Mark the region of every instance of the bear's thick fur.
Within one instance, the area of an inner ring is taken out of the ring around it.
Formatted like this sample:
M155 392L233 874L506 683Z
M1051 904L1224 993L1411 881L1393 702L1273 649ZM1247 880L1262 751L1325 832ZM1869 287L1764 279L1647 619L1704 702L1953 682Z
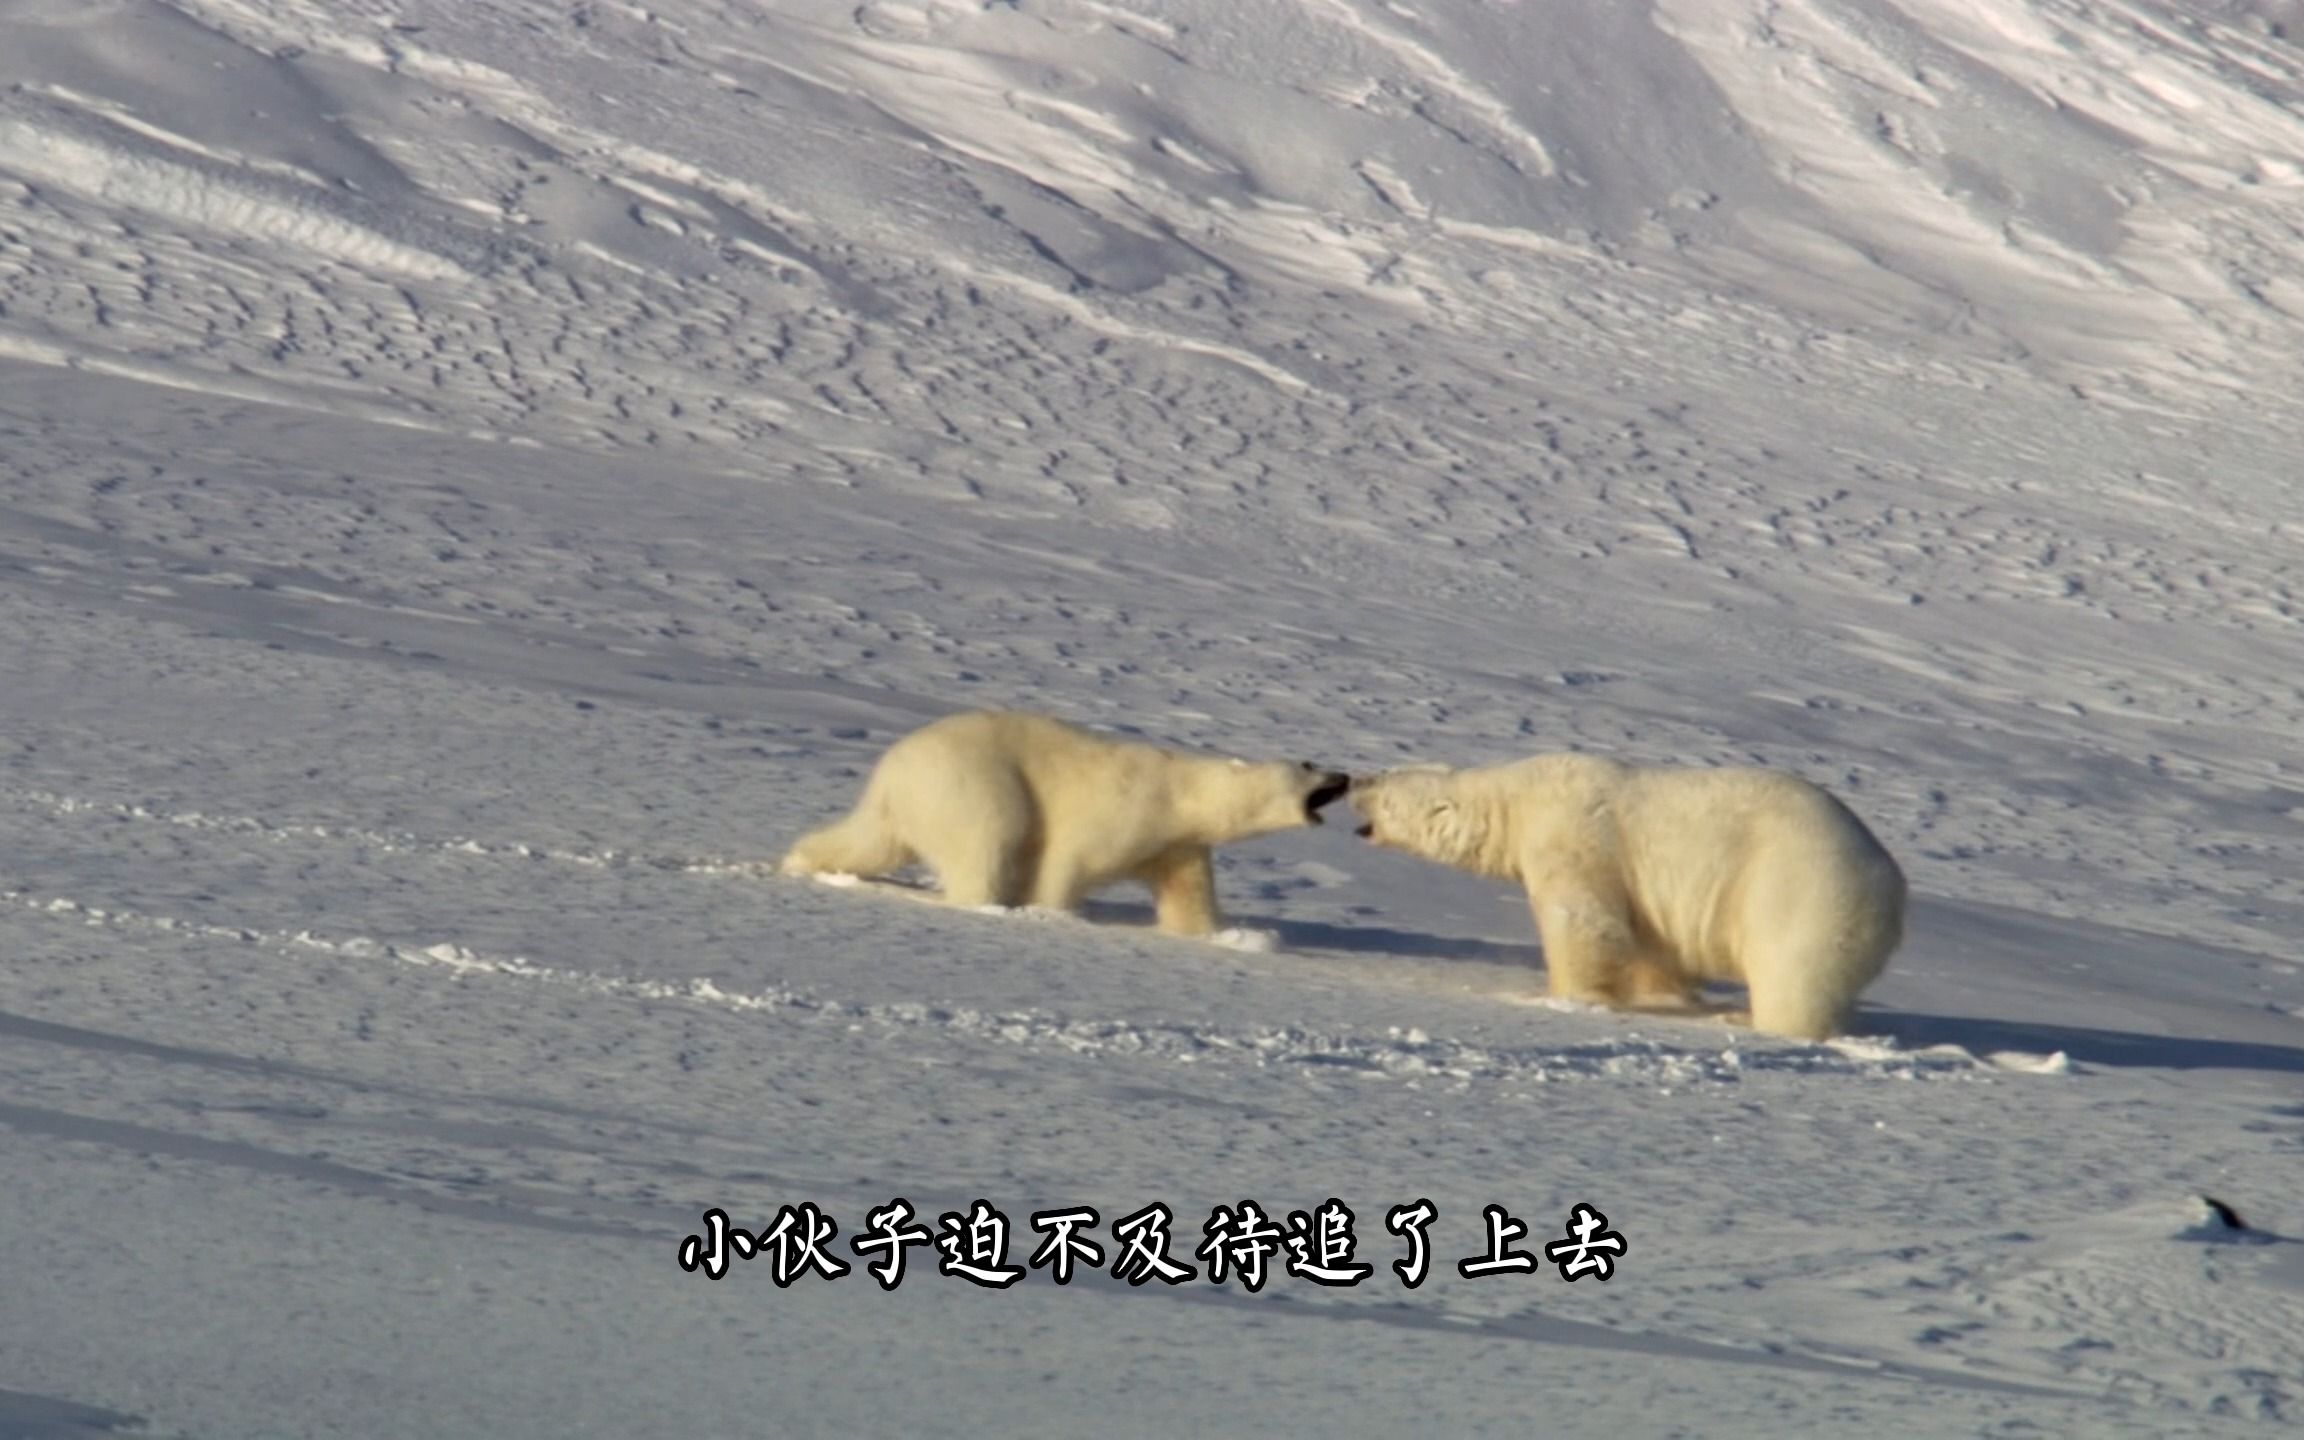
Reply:
M1139 880L1152 889L1160 930L1206 936L1222 925L1213 889L1211 847L1319 822L1319 808L1344 794L1349 777L1306 762L1244 760L1170 749L1103 735L1046 716L1008 711L967 713L938 720L900 739L880 758L851 814L795 842L780 866L786 874L885 874L917 861L936 872L945 900L959 905L1038 906L1073 911L1090 892L1117 881Z
M1358 832L1378 844L1489 877L1519 881L1529 893L1553 997L1635 1008L1690 1008L1702 981L1742 981L1754 1029L1816 1040L1844 1032L1860 992L1880 974L1903 935L1907 882L1895 861L1862 822L1830 793L1794 775L1760 768L1639 767L1578 754L1549 754L1485 768L1408 767L1354 780L1350 794L1367 823Z

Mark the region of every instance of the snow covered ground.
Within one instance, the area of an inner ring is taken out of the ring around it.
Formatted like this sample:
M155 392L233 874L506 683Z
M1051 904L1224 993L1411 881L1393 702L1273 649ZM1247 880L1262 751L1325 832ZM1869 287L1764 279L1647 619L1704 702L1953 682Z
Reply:
M2304 1417L2304 488L2304 6L2289 0L993 0L0 0L0 1436L1509 1435L2263 1435ZM1780 764L1836 788L1899 854L1919 896L1912 937L1841 1043L1548 1007L1520 895L1368 848L1342 823L1226 851L1218 886L1261 950L1154 937L1141 897L1115 892L1081 922L956 913L757 870L847 801L878 750L928 717L1017 703L1178 743L1364 768L1575 747L1637 759ZM1363 1283L1129 1283L1093 1269L979 1289L918 1248L889 1292L848 1244L895 1197L929 1226L985 1200L1025 1264L1034 1214L1093 1206L1103 1227L1158 1201L1187 1264L1215 1208L1352 1209ZM777 1284L765 1253L709 1278L676 1258L715 1206L750 1231L808 1203L835 1219L844 1277ZM1464 1273L1499 1205L1539 1256L1583 1203L1626 1240L1613 1277ZM1388 1211L1432 1203L1425 1281L1403 1284Z

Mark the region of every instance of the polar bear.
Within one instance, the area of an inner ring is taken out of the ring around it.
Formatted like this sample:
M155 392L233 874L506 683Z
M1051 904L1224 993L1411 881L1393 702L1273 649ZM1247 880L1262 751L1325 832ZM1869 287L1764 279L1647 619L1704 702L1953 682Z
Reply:
M1903 935L1907 882L1895 860L1853 812L1824 790L1789 773L1757 768L1642 767L1560 752L1474 770L1417 765L1357 778L1349 793L1366 822L1357 832L1374 843L1493 878L1519 880L1529 894L1552 996L1628 1008L1689 1008L1705 980L1741 981L1748 989L1750 1024L1759 1031L1818 1040L1844 1031L1859 993L1881 973Z
M1261 762L1168 749L1100 734L1039 714L996 710L947 716L901 738L880 758L851 814L798 840L780 863L784 874L884 874L919 860L936 872L946 901L961 905L1038 906L1074 911L1090 891L1129 878L1153 890L1158 929L1182 935L1209 935L1221 927L1212 878L1212 846L1321 822L1320 808L1345 794L1350 777L1306 762Z

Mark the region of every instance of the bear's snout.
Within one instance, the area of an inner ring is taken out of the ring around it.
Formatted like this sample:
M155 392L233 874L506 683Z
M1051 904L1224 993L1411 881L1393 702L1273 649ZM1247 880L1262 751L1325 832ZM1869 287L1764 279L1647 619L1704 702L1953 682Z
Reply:
M1319 811L1325 806L1344 796L1351 786L1352 777L1343 772L1325 771L1320 774L1317 784L1306 796L1305 806L1308 822L1312 824L1324 823Z

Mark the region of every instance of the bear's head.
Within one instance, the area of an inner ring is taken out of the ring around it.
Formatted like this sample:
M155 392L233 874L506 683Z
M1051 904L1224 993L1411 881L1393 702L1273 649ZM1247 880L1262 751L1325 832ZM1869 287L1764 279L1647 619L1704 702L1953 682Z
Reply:
M1231 759L1226 771L1232 783L1225 786L1223 813L1211 827L1229 839L1243 839L1260 834L1324 823L1320 809L1345 795L1351 783L1350 775L1305 761L1258 761Z
M1355 833L1372 843L1445 864L1471 865L1487 838L1475 817L1462 802L1454 769L1437 765L1413 765L1355 778L1348 789L1353 805L1365 819Z

